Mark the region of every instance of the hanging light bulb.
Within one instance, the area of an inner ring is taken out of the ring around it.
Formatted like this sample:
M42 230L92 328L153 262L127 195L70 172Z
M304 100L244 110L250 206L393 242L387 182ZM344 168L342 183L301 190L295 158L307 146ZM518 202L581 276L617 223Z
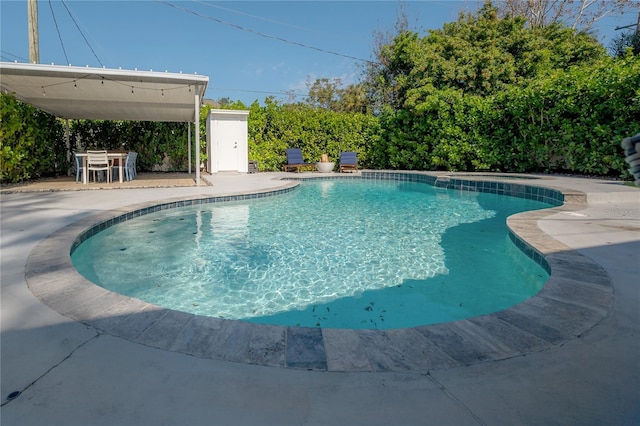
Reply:
M46 96L45 88L46 87L42 86L42 96Z
M77 89L77 83L75 79L74 82L74 89Z

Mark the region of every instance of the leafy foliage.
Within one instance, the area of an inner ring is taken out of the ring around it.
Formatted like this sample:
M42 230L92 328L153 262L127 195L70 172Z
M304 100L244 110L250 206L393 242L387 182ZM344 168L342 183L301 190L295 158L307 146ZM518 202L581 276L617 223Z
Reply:
M509 152L497 166L505 170L528 171L567 171L585 174L627 176L627 172L620 146L620 140L640 131L640 58L630 55L618 60L606 58L594 65L573 67L565 71L559 71L545 78L530 83L527 87L508 91L495 98L493 107L498 125L494 129L492 141L503 141L501 147L493 146L494 151L498 149Z
M29 179L58 175L67 171L69 164L66 158L66 152L64 144L62 122L53 116L17 100L12 96L0 93L0 179L4 182L18 182Z
M131 150L139 153L138 162L140 170L153 170L154 166L163 165L170 171L185 171L188 167L188 131L187 124L182 123L120 121L87 120L74 120L71 127L71 151L80 152L90 149L125 150ZM204 138L204 131L200 130L201 139ZM192 132L192 138L196 137Z
M326 78L315 79L314 83L306 82L309 89L308 96L306 103L311 106L339 112L359 112L366 113L369 109L367 103L364 87L361 85L352 84L343 89L341 79L337 78L330 80Z
M256 102L251 106L249 118L249 158L260 163L260 169L272 171L281 170L286 161L285 150L290 147L301 148L304 158L311 162L319 161L321 154L326 153L331 159L338 159L340 151L356 151L362 164L367 164L369 147L378 137L378 120L373 116L360 113L342 113L300 104L280 104L268 98L263 108Z
M476 15L460 15L459 20L423 37L408 31L398 34L391 44L381 50L386 67L380 69L380 83L389 86L380 90L394 93L393 101L380 113L381 137L370 157L376 160L374 167L404 169L534 171L570 171L576 173L626 175L618 146L620 138L638 131L639 122L638 95L639 80L638 60L631 56L616 60L608 57L604 48L589 36L557 24L527 29L525 19L519 17L499 19L491 4L486 4Z
M398 34L394 40L381 51L381 61L387 64L376 76L378 82L369 82L373 85L390 86L396 94L392 106L398 108L405 106L404 101L416 102L415 97L421 93L428 93L433 90L456 88L462 90L466 94L491 95L514 84L518 84L559 68L565 68L572 65L597 60L606 56L606 50L596 40L585 34L580 34L559 24L527 30L525 20L519 17L499 19L495 8L488 3L476 14L461 14L458 21L444 25L444 29L430 31L429 35L421 38L417 33L408 31Z

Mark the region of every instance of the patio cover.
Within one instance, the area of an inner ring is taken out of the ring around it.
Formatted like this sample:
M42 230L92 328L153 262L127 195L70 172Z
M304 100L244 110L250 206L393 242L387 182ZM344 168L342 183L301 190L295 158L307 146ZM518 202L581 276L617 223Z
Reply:
M196 122L194 96L198 95L201 102L209 80L207 76L160 72L34 64L0 62L0 89L5 93L11 93L18 99L60 118L75 119L129 120L140 121Z
M199 141L199 111L209 78L201 75L146 71L20 63L0 62L0 90L53 115L66 119L85 119L184 122L194 122L195 140ZM196 164L196 183L200 184L200 167ZM195 147L196 154L195 158L199 158L200 145L196 142ZM189 140L191 137L191 127L189 127Z

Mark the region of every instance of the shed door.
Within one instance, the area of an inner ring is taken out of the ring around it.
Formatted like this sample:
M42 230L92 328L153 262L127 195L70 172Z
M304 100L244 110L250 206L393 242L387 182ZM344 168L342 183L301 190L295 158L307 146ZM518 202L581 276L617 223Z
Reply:
M230 120L223 118L218 118L214 123L214 139L217 146L218 158L213 160L217 162L219 172L220 171L238 171L238 158L239 154L238 143L237 120Z

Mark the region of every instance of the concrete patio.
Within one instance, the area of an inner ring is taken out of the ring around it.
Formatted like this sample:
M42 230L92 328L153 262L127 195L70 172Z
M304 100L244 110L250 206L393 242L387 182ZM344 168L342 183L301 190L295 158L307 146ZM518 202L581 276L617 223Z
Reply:
M436 425L601 424L632 425L640 422L640 190L610 181L561 177L528 180L524 183L560 189L566 193L587 195L567 208L546 212L535 219L540 234L558 243L568 253L578 253L603 269L612 287L613 304L590 328L547 348L498 360L477 360L467 365L397 371L309 371L202 358L143 345L77 322L48 307L28 289L25 273L29 255L43 240L63 227L115 209L181 197L217 196L282 188L281 173L203 175L209 185L148 185L136 188L84 191L46 187L2 188L1 199L1 355L1 423L8 425L60 425L222 424L226 425L307 424L432 424ZM6 399L12 392L21 392L16 398ZM574 265L577 275L581 265Z

